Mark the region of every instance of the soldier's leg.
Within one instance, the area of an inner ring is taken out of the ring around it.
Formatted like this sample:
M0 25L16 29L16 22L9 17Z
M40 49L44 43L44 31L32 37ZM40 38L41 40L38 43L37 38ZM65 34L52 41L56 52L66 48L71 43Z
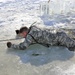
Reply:
M59 45L67 47L69 50L74 50L75 46L75 40L74 40L66 35L67 34L63 32L59 32L57 33L58 37L58 41Z

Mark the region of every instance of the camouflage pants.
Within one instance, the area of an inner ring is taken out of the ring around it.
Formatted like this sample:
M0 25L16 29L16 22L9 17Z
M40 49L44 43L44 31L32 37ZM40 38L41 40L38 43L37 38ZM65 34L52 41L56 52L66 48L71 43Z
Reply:
M58 45L67 47L68 48L73 48L74 47L75 49L75 40L67 36L66 33L62 32L57 32L58 41Z

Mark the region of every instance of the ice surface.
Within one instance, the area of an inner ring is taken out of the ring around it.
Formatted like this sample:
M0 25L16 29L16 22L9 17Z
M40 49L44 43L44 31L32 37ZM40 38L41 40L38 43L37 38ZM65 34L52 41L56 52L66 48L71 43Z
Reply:
M6 42L4 41L5 42L0 42L0 75L75 75L75 52L70 51L66 48L62 47L53 47L47 48L37 44L37 45L30 46L29 48L24 51L19 50L7 49L6 44L7 40ZM11 39L11 38L15 38L16 34L15 35L15 30L21 28L19 27L25 26L29 27L33 22L37 21L37 25L42 27L45 26L53 27L58 28L75 28L75 12L70 10L69 13L63 14L50 14L49 16L45 14L41 16L40 9L40 3L44 2L43 1L43 0L12 0L5 0L2 2L0 2L0 40ZM72 2L71 5L71 6L73 10L75 6L74 2L75 4L74 0L66 0L66 1L70 2L68 1ZM24 40L18 40L16 41L12 41L10 42L15 43L17 44ZM55 3L59 1L55 0L52 0L52 3L54 2ZM44 0L44 1L48 1L46 0ZM58 7L57 5L56 9ZM3 2L6 1L8 2ZM50 5L53 6L52 4ZM53 8L54 10L54 7ZM56 13L56 10L55 11ZM38 54L40 55L37 55Z
M39 75L37 74L42 75L51 75L49 74L54 75L74 75L75 73L75 59L74 61L75 57L75 53L70 51L66 48L60 47L53 47L47 48L40 45L38 45L30 46L27 50L23 51L19 50L12 50L14 49L8 50L5 43L1 43L0 48L0 75L22 75L20 74L24 75L22 74L29 75L36 75L34 74ZM40 54L37 56L33 56L33 54Z

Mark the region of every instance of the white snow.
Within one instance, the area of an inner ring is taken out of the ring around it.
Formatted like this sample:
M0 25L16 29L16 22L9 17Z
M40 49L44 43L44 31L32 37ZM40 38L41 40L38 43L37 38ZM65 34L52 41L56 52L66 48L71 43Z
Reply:
M63 2L59 0L51 0L50 7L52 7L52 11L48 14L45 14L40 7L40 4L47 1L48 0L0 0L0 40L11 39L11 38L15 38L16 35L15 32L16 29L20 29L20 27L25 26L29 27L33 22L37 21L37 25L42 27L45 26L53 27L58 28L71 28L75 29L75 0L63 0ZM6 42L4 41L5 42L0 42L0 75L75 75L75 52L70 51L66 48L62 47L53 47L47 48L40 45L35 45L31 46L27 49L25 51L17 50L12 50L14 49L9 50L6 46ZM14 40L16 41L12 41L10 42L15 43L17 44L24 40ZM62 9L64 10L62 11L66 13L64 13L56 12L61 9ZM59 3L61 4L59 5L63 5L63 7L58 8L59 6L57 5L55 5ZM68 1L69 7L67 7L67 3ZM34 54L40 54L36 56ZM65 3L65 5L63 4L62 3ZM42 12L44 13L41 14L41 13ZM65 6L65 10L64 8Z
M16 0L0 0L0 2L7 3L5 2L11 1L12 2Z

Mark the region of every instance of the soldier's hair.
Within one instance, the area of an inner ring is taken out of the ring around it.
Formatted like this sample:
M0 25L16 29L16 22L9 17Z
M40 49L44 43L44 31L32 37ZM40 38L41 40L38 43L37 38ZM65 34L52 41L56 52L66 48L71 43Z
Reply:
M20 28L20 33L22 33L24 31L28 31L28 28L27 27L24 27Z
M15 30L16 34L19 34L20 31L19 30Z

